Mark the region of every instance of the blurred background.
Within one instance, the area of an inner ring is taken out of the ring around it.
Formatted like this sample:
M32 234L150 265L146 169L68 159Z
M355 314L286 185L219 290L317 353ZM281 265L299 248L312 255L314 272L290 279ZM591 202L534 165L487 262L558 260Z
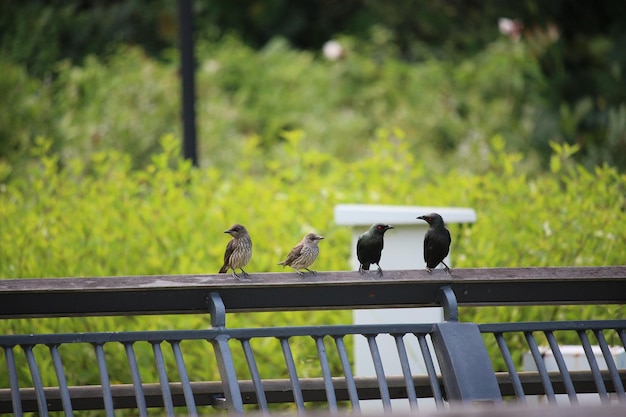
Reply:
M626 83L624 77L626 58L626 4L622 1L529 0L515 1L416 0L388 2L364 0L310 0L294 2L283 0L193 1L196 43L199 150L201 166L219 165L238 155L245 138L255 134L267 152L271 152L284 130L303 129L314 146L345 158L357 158L378 127L396 127L405 131L413 149L453 163L477 161L492 134L504 134L508 149L523 151L531 170L546 168L551 152L550 141L580 146L575 158L589 167L606 162L623 170L626 166ZM37 136L46 136L64 157L89 154L106 147L131 153L135 166L143 166L158 147L158 138L170 132L180 137L179 106L177 1L171 0L133 0L7 1L0 4L0 106L11 111L0 114L0 158L14 162L25 157Z

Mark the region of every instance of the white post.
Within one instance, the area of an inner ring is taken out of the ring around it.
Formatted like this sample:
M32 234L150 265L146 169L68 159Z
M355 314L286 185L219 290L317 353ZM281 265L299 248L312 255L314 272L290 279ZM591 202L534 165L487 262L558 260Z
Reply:
M382 223L393 225L394 229L387 231L385 235L384 246L380 264L383 270L421 269L426 267L423 257L423 240L428 227L427 223L415 217L435 212L440 214L447 225L458 223L472 223L476 221L476 214L473 209L465 208L373 205L336 205L334 214L336 224L352 226L352 243L351 264L353 269L357 270L359 265L356 255L357 238L373 224ZM355 324L411 323L431 323L443 321L443 309L437 308L374 309L358 310L353 311L353 320ZM399 361L395 343L391 337L387 338L378 337L377 340L386 375L403 375ZM376 376L367 342L364 338L355 338L355 375L360 376ZM426 370L420 352L407 345L407 352L413 374L425 374ZM362 405L369 411L382 411L380 402L371 401ZM399 400L393 403L394 410L409 411L408 402ZM452 268L448 257L445 262Z

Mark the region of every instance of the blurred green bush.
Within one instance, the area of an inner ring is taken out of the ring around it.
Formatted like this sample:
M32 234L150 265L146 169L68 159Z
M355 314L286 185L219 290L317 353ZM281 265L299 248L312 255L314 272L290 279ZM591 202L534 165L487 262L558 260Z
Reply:
M201 42L198 46L197 117L201 165L225 169L239 158L250 136L257 135L266 157L281 153L282 131L300 129L307 132L307 147L351 161L364 156L378 127L395 127L404 130L411 151L425 161L427 169L443 172L449 164L462 165L469 171L481 170L489 137L499 133L506 137L508 148L528 151L526 161L530 168L538 165L530 145L537 116L542 114L541 79L536 63L523 43L496 42L476 57L456 65L435 59L413 64L400 61L392 54L393 42L381 32L371 44L358 43L348 37L342 40L348 52L345 59L333 62L321 58L312 53L294 50L278 38L258 52L231 36L218 43ZM58 64L54 77L45 82L31 78L18 66L5 62L0 64L11 77L0 81L0 104L13 109L0 126L0 158L10 161L16 175L20 175L21 161L37 136L49 137L60 157L59 164L78 154L86 164L95 152L113 149L130 154L133 167L145 167L158 147L158 139L165 134L180 136L180 95L176 59L154 60L137 47L121 47L107 58L88 57L80 67L66 62Z
M564 1L484 2L410 0L401 2L358 1L344 2L324 1L248 0L236 2L218 0L193 3L199 67L206 71L199 97L204 111L200 113L203 162L214 164L221 160L222 141L236 142L255 132L271 147L282 128L303 128L315 142L339 149L355 148L379 126L401 126L421 151L431 143L447 157L450 153L463 155L495 133L502 133L517 150L532 150L547 165L552 140L581 146L575 158L590 168L605 161L624 170L626 163L626 85L623 81L626 66L625 31L622 19L626 3L616 0L597 3ZM178 107L172 105L179 97L176 79L178 24L176 2L162 0L58 1L0 2L0 56L41 85L42 108L36 118L28 110L34 90L11 82L12 90L3 92L0 80L0 104L15 105L15 119L0 127L0 159L12 155L15 144L42 135L74 147L78 138L84 150L103 143L135 147L134 161L142 165L162 134L178 132ZM346 46L346 58L333 64L316 58L324 42L336 38ZM502 17L519 22L519 33L506 33L498 24ZM118 52L132 45L145 52L149 58L126 57ZM73 74L67 85L68 67L87 66L84 75ZM201 53L203 43L214 43L215 56ZM88 107L75 110L62 103ZM115 75L101 76L107 68Z

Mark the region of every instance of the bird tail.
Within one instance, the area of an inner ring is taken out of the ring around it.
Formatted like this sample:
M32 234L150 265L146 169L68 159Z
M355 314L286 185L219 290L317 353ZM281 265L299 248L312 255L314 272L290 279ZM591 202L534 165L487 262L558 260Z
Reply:
M282 265L284 267L286 265L286 261L282 261L282 262L277 263L277 265Z
M219 273L225 273L229 270L228 269L227 265L224 265L220 268Z

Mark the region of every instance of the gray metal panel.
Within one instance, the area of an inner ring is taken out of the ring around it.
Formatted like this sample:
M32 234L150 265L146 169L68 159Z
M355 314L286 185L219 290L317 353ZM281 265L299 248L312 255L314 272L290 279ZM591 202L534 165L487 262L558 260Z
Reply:
M490 402L499 403L502 399L498 383L480 332L477 325L472 323L445 322L435 324L432 339L441 370L448 401L455 402Z

